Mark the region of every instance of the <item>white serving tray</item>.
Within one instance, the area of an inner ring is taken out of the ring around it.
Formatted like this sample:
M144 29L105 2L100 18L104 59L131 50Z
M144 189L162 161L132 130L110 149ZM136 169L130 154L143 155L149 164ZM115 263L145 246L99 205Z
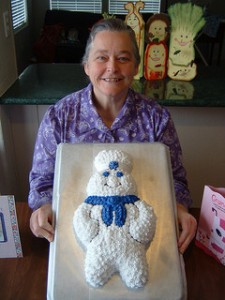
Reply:
M179 254L177 246L177 234L176 209L170 161L168 148L160 143L140 143L124 144L59 144L57 151L53 198L53 209L55 216L55 237L50 246L47 296L48 300L115 300L181 300L186 299L186 279L184 270L183 257ZM74 212L78 205L83 202L86 197L86 187L93 170L93 158L103 149L120 149L130 154L133 160L133 169L132 174L137 184L139 198L148 202L153 206L157 219L157 225L155 237L146 254L149 266L149 280L144 288L134 290L127 288L117 273L103 287L95 289L91 287L86 283L84 275L84 266L85 252L75 238L72 222Z

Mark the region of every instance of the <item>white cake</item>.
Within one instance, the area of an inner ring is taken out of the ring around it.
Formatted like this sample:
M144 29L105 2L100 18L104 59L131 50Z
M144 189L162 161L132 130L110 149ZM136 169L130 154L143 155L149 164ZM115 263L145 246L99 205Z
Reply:
M148 280L148 266L146 256L146 252L155 234L156 218L152 207L148 204L138 198L136 185L134 180L131 175L132 165L131 159L125 151L115 150L103 150L95 157L94 164L96 170L89 180L87 187L87 197L83 203L79 205L74 214L73 225L76 235L78 239L86 249L85 268L85 274L86 280L92 287L99 287L105 284L115 272L119 273L122 279L129 288L139 288L144 286Z

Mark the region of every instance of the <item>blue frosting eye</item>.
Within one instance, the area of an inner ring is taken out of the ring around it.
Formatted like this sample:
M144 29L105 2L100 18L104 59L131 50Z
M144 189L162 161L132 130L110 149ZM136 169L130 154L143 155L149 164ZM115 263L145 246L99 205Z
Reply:
M118 171L116 175L118 176L116 177L122 177L124 175L123 172Z
M112 161L109 163L109 167L112 171L113 169L116 170L118 168L119 164L117 161Z
M108 177L110 173L108 171L104 171L102 175L105 177Z

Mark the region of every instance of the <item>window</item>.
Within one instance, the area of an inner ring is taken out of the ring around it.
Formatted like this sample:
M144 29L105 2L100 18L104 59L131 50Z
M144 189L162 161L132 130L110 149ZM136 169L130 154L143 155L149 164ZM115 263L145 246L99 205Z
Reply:
M27 22L27 9L26 0L11 0L11 9L13 25L13 30L17 30L16 31L23 27Z
M127 10L125 8L124 10L124 5L129 1L119 0L109 0L109 13L112 14L127 14ZM143 0L141 1L145 3L145 6L143 10L140 10L141 14L142 12L149 13L159 13L161 8L161 0L154 0L146 1L148 0ZM132 2L131 0L130 2Z
M88 0L90 1L84 0L49 0L50 4L50 9L66 10L77 11L82 11L100 13L107 11L111 14L127 14L127 10L124 9L124 4L128 2L129 0L95 0ZM146 0L142 0L145 4L144 10L139 12L152 13L156 13L160 12L161 6L161 0L152 0L148 1Z
M50 0L50 9L54 9L63 10L91 12L97 13L101 13L102 11L102 0L88 0L90 1L84 0Z

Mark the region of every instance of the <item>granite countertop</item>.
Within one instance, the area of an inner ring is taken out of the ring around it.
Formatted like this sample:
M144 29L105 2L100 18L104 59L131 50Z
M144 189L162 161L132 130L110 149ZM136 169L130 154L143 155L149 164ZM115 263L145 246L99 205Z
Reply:
M32 64L25 69L16 81L0 99L0 104L12 104L25 105L34 104L49 105L54 103L66 95L82 88L88 84L88 79L83 70L83 67L79 64ZM133 82L133 88L137 91L157 100L161 104L167 106L211 107L225 107L225 72L224 67L210 66L198 66L198 74L194 80L190 82L180 81L176 81L168 79L156 81L147 81L143 79Z

